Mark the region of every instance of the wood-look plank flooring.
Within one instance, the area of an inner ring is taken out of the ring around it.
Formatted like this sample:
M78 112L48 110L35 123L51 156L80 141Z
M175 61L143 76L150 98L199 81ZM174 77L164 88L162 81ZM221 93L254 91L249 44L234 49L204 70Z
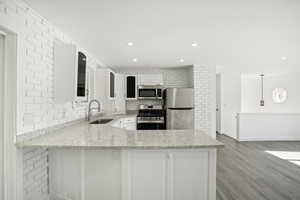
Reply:
M218 150L217 165L217 200L300 200L300 166L292 163L287 160L282 159L264 151L279 151L300 152L300 142L239 142L229 137L222 135L218 135L217 139L223 143L224 143L225 147Z

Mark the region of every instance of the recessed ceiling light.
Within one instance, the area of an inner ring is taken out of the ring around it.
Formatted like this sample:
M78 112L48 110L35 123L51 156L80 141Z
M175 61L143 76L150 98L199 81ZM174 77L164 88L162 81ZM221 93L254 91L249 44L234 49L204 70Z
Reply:
M133 58L132 61L134 62L138 62L138 59L137 58Z
M128 42L127 45L129 46L133 46L133 42Z
M192 47L197 47L198 45L198 43L194 42L192 43Z
M184 59L182 58L178 61L182 63L184 62Z
M284 61L287 60L287 57L284 56L280 58Z

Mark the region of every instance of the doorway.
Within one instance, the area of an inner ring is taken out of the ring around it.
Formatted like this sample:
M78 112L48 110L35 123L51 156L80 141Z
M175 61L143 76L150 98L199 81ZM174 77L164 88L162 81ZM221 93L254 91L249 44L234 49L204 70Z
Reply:
M216 132L217 134L221 134L221 74L217 74L216 77Z
M4 199L4 172L3 174L4 170L4 107L3 109L4 101L4 56L4 43L5 37L0 31L0 199Z

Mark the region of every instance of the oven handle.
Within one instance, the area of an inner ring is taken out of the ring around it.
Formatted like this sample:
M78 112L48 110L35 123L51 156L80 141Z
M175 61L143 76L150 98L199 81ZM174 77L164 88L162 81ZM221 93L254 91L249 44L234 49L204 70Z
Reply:
M153 123L157 124L160 123L164 123L164 121L160 120L161 121L157 121L145 120L139 120L137 121L138 125L140 123Z

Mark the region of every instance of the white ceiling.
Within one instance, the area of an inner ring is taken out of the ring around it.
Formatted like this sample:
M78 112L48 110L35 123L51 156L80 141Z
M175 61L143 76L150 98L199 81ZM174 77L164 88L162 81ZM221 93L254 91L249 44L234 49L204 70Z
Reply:
M105 64L116 67L125 66L173 66L195 64L217 66L221 68L232 67L241 68L245 70L256 70L262 68L283 68L300 65L300 59L300 7L300 0L294 0L84 0L25 0L29 5L71 37ZM192 42L198 42L198 47L191 47ZM132 47L127 46L127 42L134 42ZM139 62L133 63L132 58L137 58ZM178 62L182 57L186 61L183 63Z

